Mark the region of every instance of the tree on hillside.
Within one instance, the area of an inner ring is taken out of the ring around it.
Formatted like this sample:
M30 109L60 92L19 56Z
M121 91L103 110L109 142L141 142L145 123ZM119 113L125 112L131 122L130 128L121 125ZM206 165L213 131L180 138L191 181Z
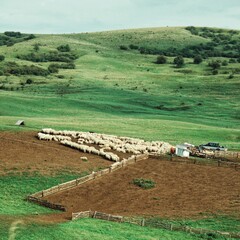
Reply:
M156 64L164 64L168 61L167 60L166 56L162 55L160 55L157 57Z
M174 58L174 62L173 63L177 66L175 67L181 68L184 64L184 58L182 56L178 56Z
M194 64L200 64L203 60L201 55L195 55L193 60Z

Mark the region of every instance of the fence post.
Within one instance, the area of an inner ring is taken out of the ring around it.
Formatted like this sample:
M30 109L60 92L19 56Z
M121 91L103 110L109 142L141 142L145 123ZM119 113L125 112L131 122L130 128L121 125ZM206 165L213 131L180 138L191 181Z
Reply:
M142 227L145 226L145 219L142 219L141 224Z
M218 161L218 167L220 167L220 165L221 161L219 159Z
M95 211L93 215L93 218L95 218L97 213L97 211Z

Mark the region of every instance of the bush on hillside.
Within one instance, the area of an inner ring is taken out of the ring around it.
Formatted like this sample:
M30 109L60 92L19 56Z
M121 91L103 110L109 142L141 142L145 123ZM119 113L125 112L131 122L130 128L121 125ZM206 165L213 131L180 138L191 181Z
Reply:
M47 70L34 65L29 66L27 65L18 65L17 63L13 62L9 62L5 64L4 69L4 75L12 74L13 75L30 75L43 76L47 76L49 73L49 71Z
M214 70L219 69L221 66L221 61L219 60L214 60L208 63L209 68L210 67Z
M71 50L69 44L65 44L67 45L61 45L57 47L57 50L61 52L70 52Z
M200 64L203 60L201 55L198 55L194 56L193 62L195 63L193 64Z
M57 62L65 62L70 63L78 58L77 55L76 55L72 53L52 52L48 52L50 53L31 53L24 55L18 55L17 58L24 60L35 62L52 62L50 61Z
M51 73L58 73L59 70L54 64L50 64L48 68L48 71Z
M157 57L156 64L164 64L168 61L167 60L166 56L162 55L160 55Z
M222 61L222 66L227 66L228 65L228 61L227 60L223 60L225 61Z
M238 61L236 59L232 58L230 60L229 58L229 63L236 63Z
M0 55L0 62L3 61L4 61L5 57L4 55Z
M177 68L181 68L184 64L184 58L182 56L178 56L174 58L174 62L173 62L176 66Z
M9 37L13 37L20 38L22 37L22 34L19 32L9 31L5 31L4 34Z
M120 50L126 50L124 51L128 50L128 47L124 45L120 45L119 49L120 47Z
M129 48L133 50L138 50L139 48L139 46L132 44L131 45L130 43Z

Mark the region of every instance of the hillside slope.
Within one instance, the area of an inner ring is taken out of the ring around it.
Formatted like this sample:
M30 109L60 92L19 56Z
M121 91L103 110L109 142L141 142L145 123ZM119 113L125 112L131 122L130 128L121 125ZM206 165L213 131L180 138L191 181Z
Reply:
M32 39L16 43L11 46L0 46L0 55L5 55L5 60L0 63L1 74L0 79L0 130L18 130L14 125L15 121L20 118L26 119L27 129L38 129L42 127L49 127L101 132L139 137L147 139L160 139L174 143L188 141L197 144L207 141L216 141L226 145L231 148L240 148L240 133L239 126L240 112L239 101L240 66L236 57L238 46L239 32L215 29L197 29L198 33L182 28L156 28L150 29L127 30L95 33L52 35L38 35ZM200 64L193 64L193 59L185 56L185 65L181 68L177 68L172 63L175 56L179 54L186 56L199 52L199 45L204 53L204 61ZM208 63L217 57L205 57L211 53L217 56L220 61L233 62L219 68L218 74L213 75ZM155 63L158 54L166 50L167 63L160 65ZM63 52L56 50L60 45L70 45L71 52ZM55 64L52 68L48 73L50 64ZM33 72L32 65L37 67ZM70 59L73 65L69 67Z

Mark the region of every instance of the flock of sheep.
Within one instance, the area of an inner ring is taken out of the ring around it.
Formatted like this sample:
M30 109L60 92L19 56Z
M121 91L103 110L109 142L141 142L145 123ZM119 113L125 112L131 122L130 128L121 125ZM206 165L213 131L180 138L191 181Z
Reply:
M145 154L164 154L169 152L172 146L168 143L157 141L145 141L141 139L125 137L120 137L113 135L101 134L88 132L72 131L62 130L64 131L57 131L50 128L46 128L39 132L37 137L41 140L46 140L50 141L52 140L61 142L61 144L77 149L83 152L99 155L107 159L112 161L119 162L120 160L118 155L109 151L113 150L119 152L125 153L129 153L134 155ZM89 146L89 144L94 145L98 145L99 150L93 146Z

